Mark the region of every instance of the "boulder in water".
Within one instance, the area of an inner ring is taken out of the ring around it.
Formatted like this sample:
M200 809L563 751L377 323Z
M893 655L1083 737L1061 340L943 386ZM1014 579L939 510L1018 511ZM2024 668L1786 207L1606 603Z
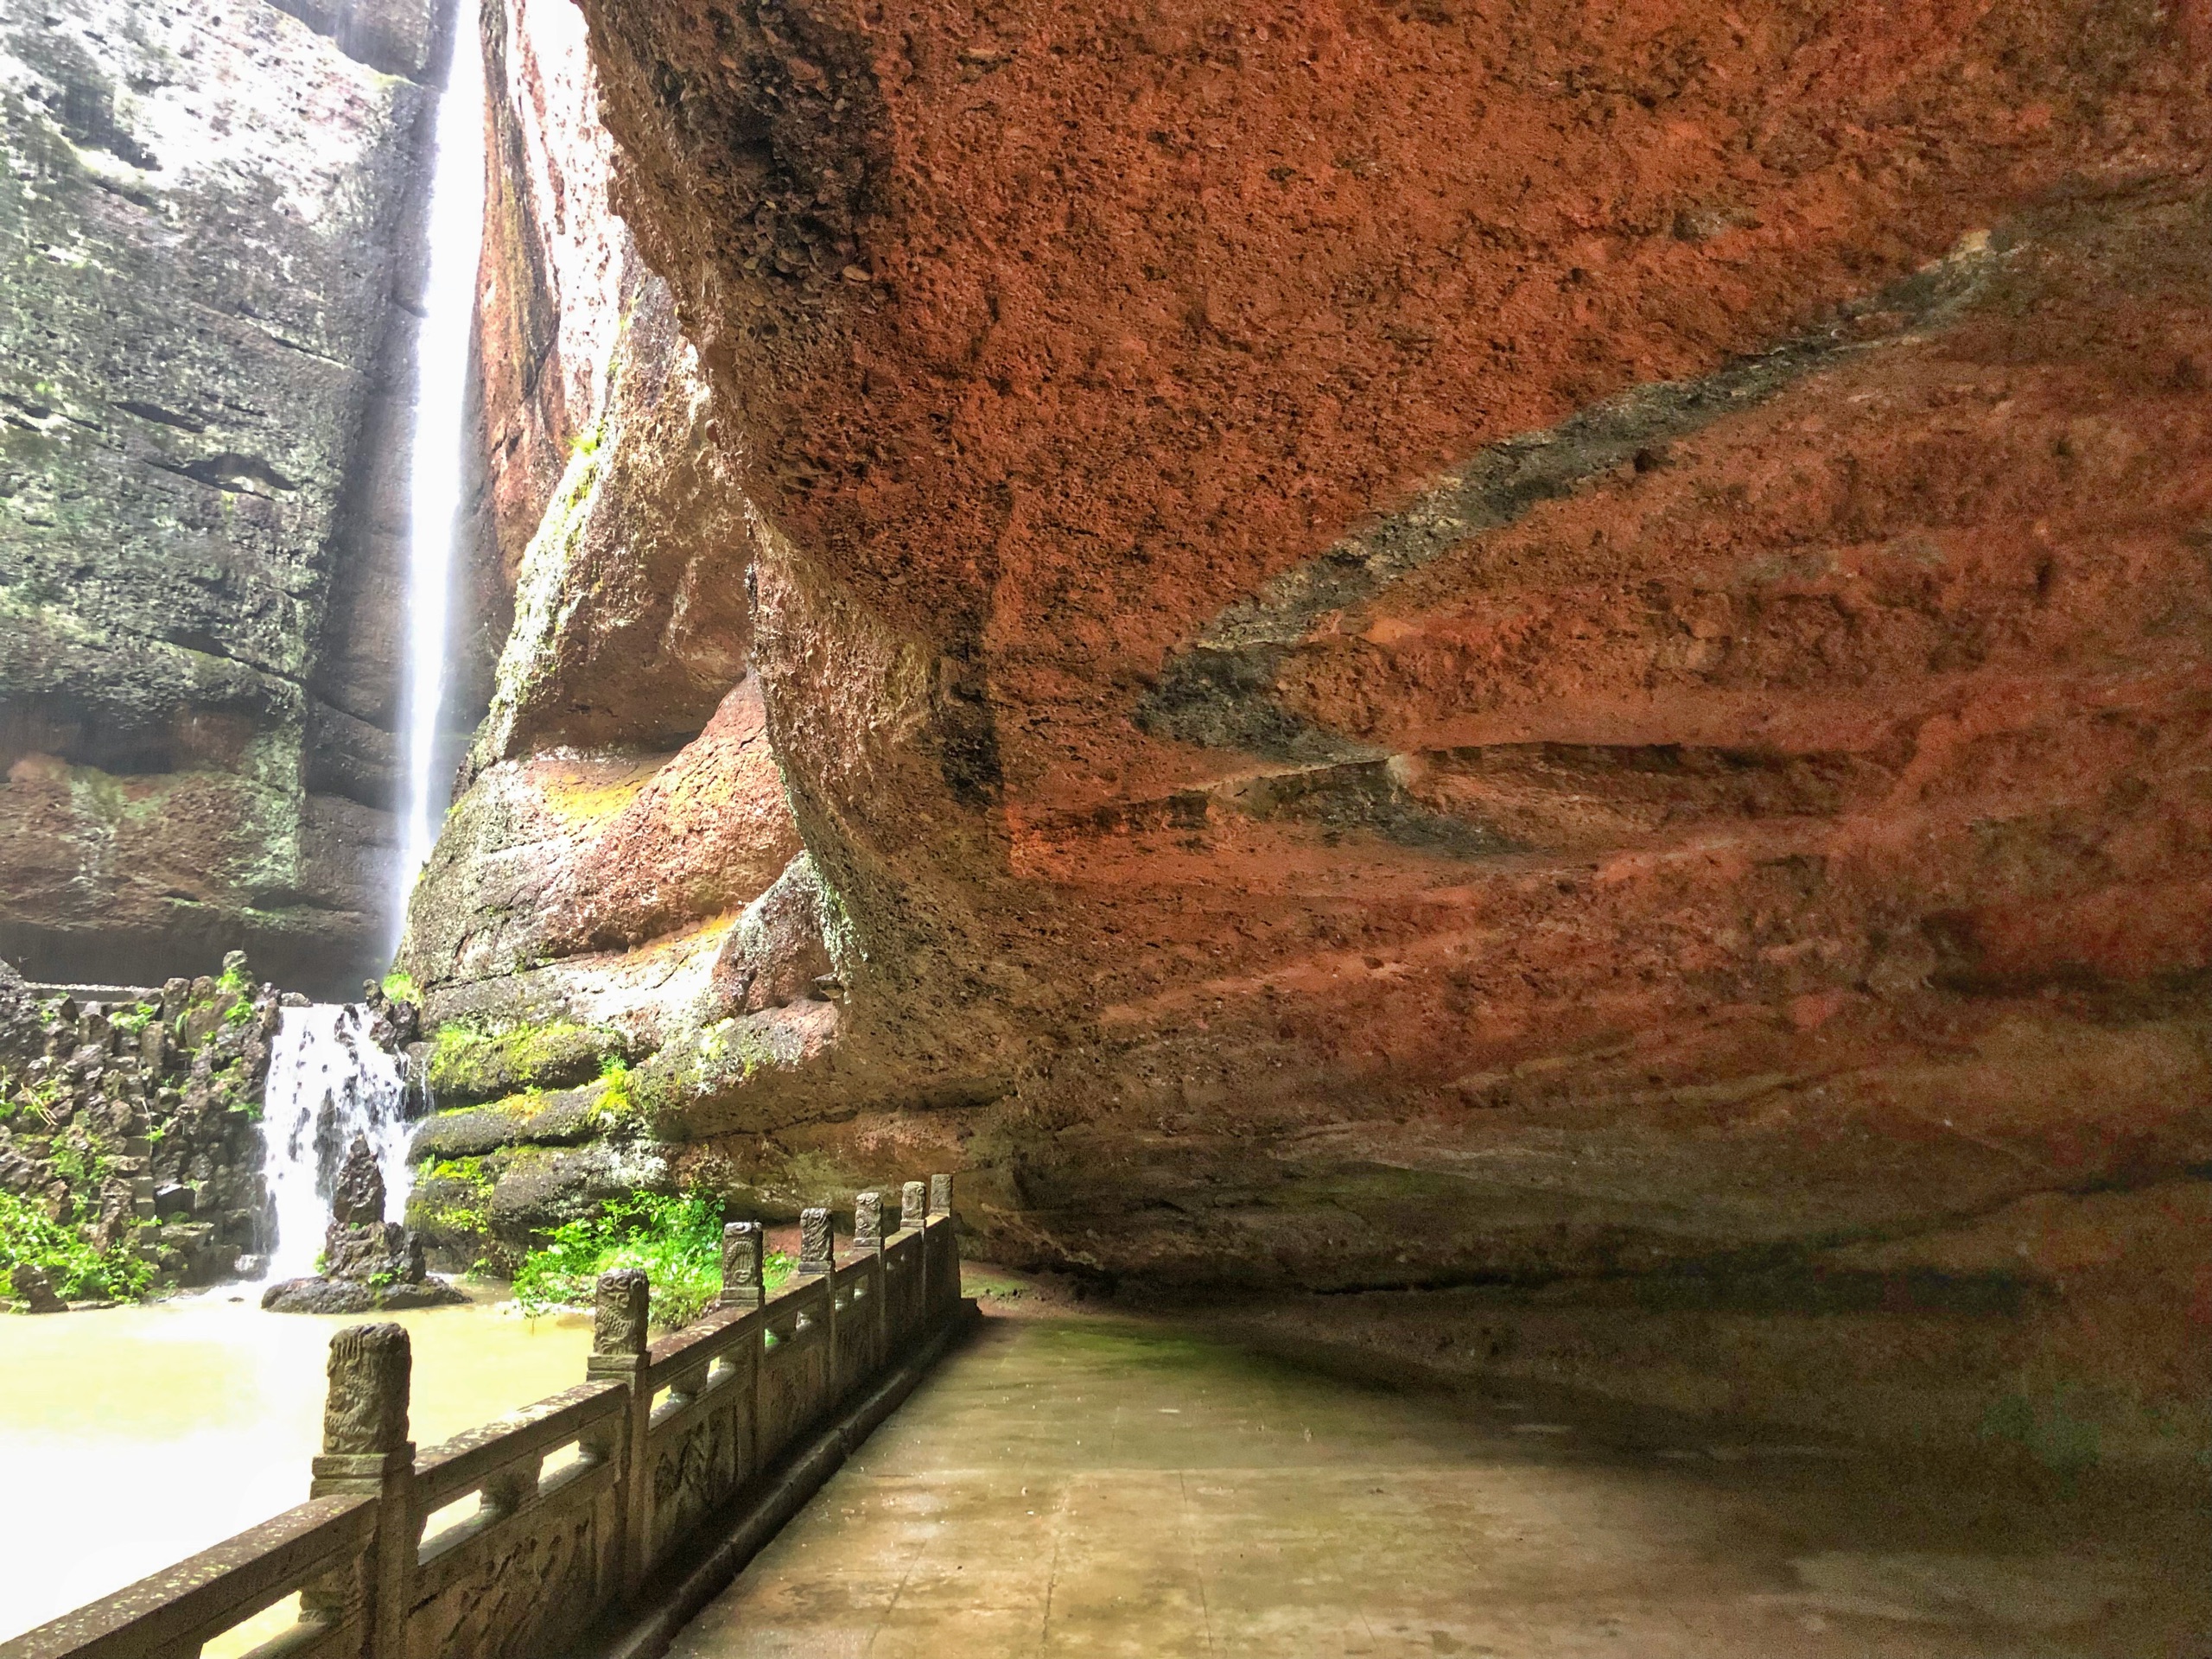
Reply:
M404 1226L385 1219L386 1190L373 1152L365 1135L356 1134L334 1184L331 1220L325 1234L323 1273L270 1285L261 1300L264 1310L308 1313L345 1313L452 1305L467 1300L454 1286L427 1274L423 1245Z
M306 1313L350 1313L411 1309L461 1304L467 1300L462 1293L445 1281L426 1276L421 1282L381 1285L319 1275L290 1280L268 1287L260 1303L265 1311Z
M67 1312L67 1305L54 1288L45 1269L33 1263L19 1262L10 1270L10 1281L16 1297L27 1311L34 1314Z

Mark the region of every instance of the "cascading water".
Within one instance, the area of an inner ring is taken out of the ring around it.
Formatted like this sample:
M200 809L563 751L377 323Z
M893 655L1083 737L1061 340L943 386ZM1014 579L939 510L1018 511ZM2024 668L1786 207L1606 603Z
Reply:
M455 5L455 44L447 84L436 111L428 231L429 260L416 353L416 423L410 456L410 535L402 739L406 768L395 925L404 927L407 899L431 848L443 799L435 780L453 544L461 495L463 411L483 208L482 60L473 3ZM402 1062L371 1038L369 1010L360 1005L320 1004L284 1009L274 1042L264 1100L265 1176L277 1230L268 1275L276 1281L311 1274L324 1239L334 1179L355 1135L366 1137L384 1176L390 1218L402 1217L412 1175L405 1159L407 1089Z
M456 41L445 92L438 102L428 232L429 259L416 354L416 423L411 452L404 743L406 762L406 798L397 878L397 927L404 927L407 899L432 847L445 796L437 772L453 546L461 496L464 405L484 202L483 67L473 3L456 6Z
M386 1185L388 1217L402 1216L412 1176L407 1160L406 1085L401 1062L371 1036L369 1011L359 1004L315 1004L283 1009L273 1042L264 1100L265 1175L276 1229L269 1274L274 1281L312 1274L324 1238L334 1179L355 1135L364 1135L374 1152Z

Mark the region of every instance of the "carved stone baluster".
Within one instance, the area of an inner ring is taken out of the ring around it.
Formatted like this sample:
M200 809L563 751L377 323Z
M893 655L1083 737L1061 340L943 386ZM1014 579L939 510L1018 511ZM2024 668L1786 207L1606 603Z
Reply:
M902 1185L899 1224L902 1230L917 1230L921 1227L927 1213L926 1185L923 1181L906 1181Z
M310 1497L370 1494L379 1499L376 1535L358 1580L352 1573L337 1575L302 1590L302 1618L335 1624L358 1606L365 1625L361 1653L368 1659L397 1659L404 1650L405 1624L420 1519L413 1511L414 1445L408 1436L412 1352L407 1331L394 1323L353 1325L337 1332L330 1344L322 1451L313 1461Z
M801 1253L795 1271L798 1275L808 1276L829 1274L833 1269L834 1235L830 1210L823 1208L810 1208L803 1211L801 1219Z
M758 1222L731 1222L724 1225L721 1249L721 1288L715 1303L721 1307L758 1307L764 1301L764 1232Z
M621 1472L616 1489L621 1494L620 1578L625 1600L634 1597L648 1572L652 1489L648 1440L652 1392L647 1359L650 1288L648 1275L639 1269L616 1269L600 1275L595 1294L594 1347L587 1364L588 1377L621 1381L629 1390L619 1453Z
M882 1198L879 1192L866 1192L855 1195L855 1224L853 1245L855 1249L879 1251L883 1248Z
M854 1249L875 1257L872 1281L866 1274L864 1262L862 1274L855 1279L856 1294L865 1286L868 1305L857 1311L869 1331L868 1369L880 1363L887 1350L888 1337L887 1280L883 1252L885 1248L881 1192L871 1191L856 1194L855 1206L855 1222Z
M486 1478L481 1491L482 1506L493 1516L511 1516L535 1498L538 1492L543 1458L531 1455Z
M930 1177L930 1230L940 1236L925 1241L925 1252L931 1263L927 1290L928 1318L932 1320L941 1313L949 1312L959 1300L959 1255L953 1229L953 1175L936 1173Z
M715 1301L719 1307L738 1309L761 1307L765 1302L765 1231L758 1222L741 1221L724 1224L721 1254L721 1289ZM759 1432L759 1358L762 1342L757 1332L741 1349L732 1351L728 1362L736 1374L729 1407L731 1432L729 1470L733 1484L740 1472L755 1469Z

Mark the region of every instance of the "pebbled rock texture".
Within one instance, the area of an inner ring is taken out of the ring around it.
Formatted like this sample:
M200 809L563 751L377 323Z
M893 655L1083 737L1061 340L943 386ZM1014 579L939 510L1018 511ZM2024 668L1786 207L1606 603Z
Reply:
M9 0L0 16L0 948L50 978L134 978L205 970L238 943L285 982L336 994L383 957L393 830L396 702L412 340L423 272L423 156L449 7L431 0L308 3Z
M763 1195L955 1154L974 1249L1160 1289L1420 1297L1491 1284L1552 1294L1563 1312L1526 1343L1554 1379L1635 1391L1681 1324L1626 1335L1597 1287L1710 1281L1752 1313L1839 1274L1818 1342L1753 1319L1736 1411L1802 1419L1779 1377L1845 1350L1918 1274L1999 1281L1931 1306L1955 1348L1882 1338L1897 1393L1809 1383L1833 1427L1895 1434L1904 1399L1954 1441L1997 1424L2085 1422L2114 1446L2190 1455L2208 1442L2203 1237L2176 1224L2212 1155L2212 218L2206 198L2212 35L2200 10L2028 0L1875 7L1019 4L582 1L616 163L611 200L673 293L751 512L703 587L754 594L746 638L777 766L818 886L837 1001L727 1007L638 1068L636 1095L689 1173ZM2109 1233L2179 1252L2171 1276L2068 1272L2058 1244ZM558 679L574 653L526 622L508 651ZM1680 1348L1708 1381L1734 1364L1719 1340ZM2011 1257L1987 1241L2041 1203ZM1427 1319L1368 1304L1377 1334Z

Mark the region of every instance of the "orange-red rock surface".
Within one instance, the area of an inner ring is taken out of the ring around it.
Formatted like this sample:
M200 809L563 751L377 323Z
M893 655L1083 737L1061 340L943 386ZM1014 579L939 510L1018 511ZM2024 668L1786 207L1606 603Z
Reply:
M766 1065L778 1009L749 1009L648 1065L694 1168L779 1192L816 1171L868 1179L928 1153L959 1161L978 1248L1151 1281L1351 1288L1712 1269L1876 1244L1929 1261L2020 1204L2141 1205L2212 1159L2212 218L2207 209L2212 31L2201 8L2021 0L1883 6L1623 4L764 3L585 0L623 212L701 361L756 530L684 567L698 593L754 591L748 620L705 627L758 668L776 763L825 890L841 1008L834 1042ZM2146 1411L2208 1379L2164 1351L2100 1382ZM2201 1240L2169 1228L2196 1293L2171 1318L2201 1336L2212 1270ZM2009 1283L2056 1296L2066 1274L2023 1256ZM2080 1313L2053 1375L2088 1363Z
M450 992L476 985L495 1007L529 1006L515 976L582 958L586 976L627 1008L637 1004L620 954L649 944L693 964L703 983L734 920L800 851L749 665L746 573L751 536L736 479L738 452L674 322L670 296L607 203L611 155L580 16L569 0L502 0L484 11L492 171L479 295L480 479L474 586L489 705L433 861L414 895L402 963L421 982Z

